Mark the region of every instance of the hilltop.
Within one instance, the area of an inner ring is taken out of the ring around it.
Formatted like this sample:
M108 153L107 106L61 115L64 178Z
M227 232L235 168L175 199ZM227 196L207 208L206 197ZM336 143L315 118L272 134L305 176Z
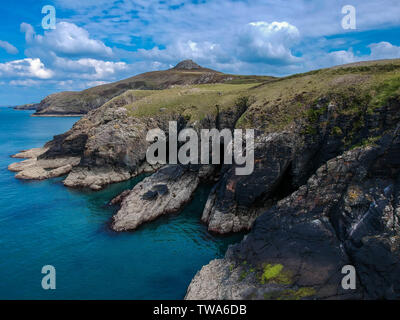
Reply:
M32 105L36 110L35 116L56 115L82 115L87 113L91 110L96 109L113 98L123 93L128 90L161 90L175 86L202 84L225 83L247 83L268 81L275 78L271 77L253 76L242 76L225 74L208 68L204 68L190 60L186 60L179 63L173 68L168 70L162 71L149 72L116 82L98 86L78 92L72 92L72 91L56 93L45 98L38 104ZM26 109L27 105L16 107L16 109Z

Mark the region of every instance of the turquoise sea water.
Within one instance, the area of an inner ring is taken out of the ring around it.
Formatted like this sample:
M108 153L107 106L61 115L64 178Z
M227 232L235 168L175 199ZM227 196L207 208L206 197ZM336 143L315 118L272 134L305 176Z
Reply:
M198 270L212 259L223 256L229 244L240 241L243 235L222 237L211 235L199 221L209 191L209 187L200 187L195 198L181 214L165 217L142 227L137 232L117 233L110 230L108 224L115 209L107 206L108 201L121 192L134 186L140 179L113 185L99 192L71 190L63 186L60 178L37 182L18 181L7 169L8 164L17 161L9 156L22 150L41 146L55 135L67 131L78 118L42 118L30 117L31 111L16 111L6 108L0 108L0 299L182 299L191 280ZM44 265L54 265L57 273L57 290L44 291L41 286L42 275L41 270Z

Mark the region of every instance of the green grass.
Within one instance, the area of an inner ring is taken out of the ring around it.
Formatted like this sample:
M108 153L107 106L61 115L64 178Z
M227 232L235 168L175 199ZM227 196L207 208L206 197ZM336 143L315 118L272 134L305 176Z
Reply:
M386 104L390 99L394 99L400 95L400 76L396 74L396 76L389 78L375 88L376 94L375 96L372 100L371 107L374 108L382 106Z
M236 75L232 77L232 80L225 81L224 84L254 84L263 83L271 81L276 80L276 78L268 76L236 76Z
M316 135L319 131L321 116L329 113L330 117L346 116L352 122L362 121L366 112L375 112L376 108L384 106L391 99L400 98L400 60L391 60L387 61L374 61L327 69L316 70L279 79L268 77L244 76L233 76L227 83L219 84L177 86L169 89L159 90L129 90L108 102L114 106L124 106L132 117L159 117L181 114L188 120L192 122L203 119L208 116L214 116L219 112L242 106L246 103L247 110L239 119L236 124L236 128L251 128L266 132L279 132L293 128L295 123L300 122L304 128L303 134ZM331 133L335 135L341 135L342 128L334 128ZM354 127L349 134L356 134L359 128ZM333 111L327 108L329 104L334 106ZM174 72L169 72L168 77L174 76ZM154 76L160 77L164 75L158 73ZM147 82L153 78L148 77Z
M331 133L336 136L342 136L343 134L343 132L341 128L336 126L332 128L332 132Z
M213 85L203 85L180 87L170 89L154 91L144 90L146 91L135 90L132 94L137 97L136 101L125 106L130 116L139 117L151 117L165 113L171 114L178 113L182 115L188 120L194 121L203 119L207 115L215 115L219 112L231 108L241 106L248 101L247 91L256 84L240 84L235 85L229 84L215 84Z
M350 147L351 150L354 149L361 147L372 146L377 146L377 144L376 143L383 137L379 136L374 136L376 137L369 137L362 140L361 142Z
M295 75L265 83L249 90L254 100L247 112L240 118L237 124L237 128L255 128L267 132L278 132L290 129L295 121L303 120L308 123L309 127L308 133L315 133L314 124L318 124L319 115L327 110L319 110L315 108L316 104L322 97L326 100L321 104L325 107L332 102L336 108L333 112L337 115L359 116L360 113L365 113L369 110L384 106L391 98L400 98L400 60L390 60L388 61L372 61L348 66L317 70L302 74Z
M400 65L398 64L392 63L382 64L378 62L376 63L371 65L367 65L343 67L336 68L332 69L332 73L338 75L342 74L357 73L369 73L373 74L375 73L390 72L400 70Z

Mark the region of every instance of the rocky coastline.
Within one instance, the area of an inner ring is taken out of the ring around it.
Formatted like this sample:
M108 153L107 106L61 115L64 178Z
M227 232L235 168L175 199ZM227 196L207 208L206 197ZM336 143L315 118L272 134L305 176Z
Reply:
M144 180L111 201L119 207L112 219L111 228L117 232L133 230L166 214L177 213L190 201L198 185L205 182L214 184L201 217L210 232L222 234L243 231L249 232L242 242L230 247L224 258L212 261L199 271L189 286L185 299L400 299L400 96L399 92L400 60L387 60L352 66L343 66L285 78L246 85L216 85L213 77L206 87L191 83L161 90L125 90L91 110L66 133L55 137L42 148L23 152L13 157L29 159L10 165L9 170L17 172L16 178L41 180L66 175L64 185L71 188L88 188L97 191L112 183L125 181L144 173L150 174ZM159 128L167 133L169 121L176 121L180 128L215 129L255 128L255 171L247 176L236 176L235 165L184 166L180 165L152 166L146 162L146 151L151 144L145 140L149 129ZM342 269L346 265L353 265L357 271L357 290L344 290L341 285ZM184 62L182 68L200 68ZM211 97L211 106L205 97Z

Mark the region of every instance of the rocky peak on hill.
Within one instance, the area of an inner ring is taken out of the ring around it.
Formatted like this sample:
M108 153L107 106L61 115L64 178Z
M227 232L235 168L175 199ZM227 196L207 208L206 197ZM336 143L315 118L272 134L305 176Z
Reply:
M177 64L173 69L178 70L187 70L202 69L202 67L193 61L191 60L184 60Z

